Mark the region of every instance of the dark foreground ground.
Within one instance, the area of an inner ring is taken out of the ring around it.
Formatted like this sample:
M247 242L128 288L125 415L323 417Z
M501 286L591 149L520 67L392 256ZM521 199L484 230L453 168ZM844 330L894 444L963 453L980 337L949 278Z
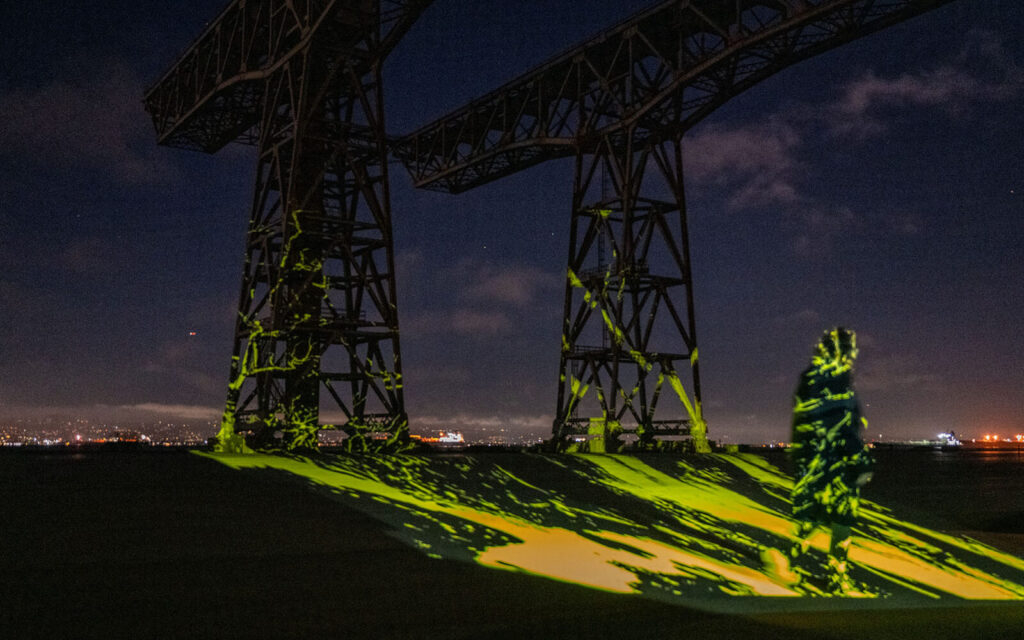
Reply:
M541 578L430 558L389 536L386 526L302 486L273 476L239 472L185 452L0 453L0 638L858 638L1024 638L1024 604L967 603L905 609L880 608L868 602L833 605L820 600L805 607L751 605L749 613L728 615L594 590ZM995 466L972 460L893 457L882 459L870 497L927 526L971 534L1006 551L1024 556L1023 464Z

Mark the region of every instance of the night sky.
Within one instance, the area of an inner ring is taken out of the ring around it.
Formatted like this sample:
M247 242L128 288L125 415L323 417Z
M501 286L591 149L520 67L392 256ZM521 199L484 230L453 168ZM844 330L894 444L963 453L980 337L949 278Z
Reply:
M840 323L859 331L861 351L856 381L873 438L931 437L948 428L969 436L1024 433L1024 251L1024 6L1017 0L960 1L791 68L729 102L688 134L688 203L704 398L710 438L732 443L787 439L792 389L821 330ZM213 156L158 147L141 96L223 6L219 0L66 3L43 0L0 4L0 419L204 420L217 418L225 393L255 157L252 148L234 145ZM502 426L544 434L554 413L573 163L551 162L458 196L414 190L401 164L391 165L398 287L407 406L413 428ZM651 3L637 0L436 0L393 53L385 68L389 134L406 134Z

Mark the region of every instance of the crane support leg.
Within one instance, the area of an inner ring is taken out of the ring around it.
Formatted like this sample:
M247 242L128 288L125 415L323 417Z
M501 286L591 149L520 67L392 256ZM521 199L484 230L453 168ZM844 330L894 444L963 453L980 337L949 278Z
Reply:
M357 72L348 53L311 49L276 71L265 84L260 125L258 172L246 246L245 267L236 326L228 397L219 440L222 450L266 449L311 450L317 446L320 429L342 429L347 435L345 446L352 451L396 450L408 444L408 431L403 399L386 148L379 64L368 73Z
M615 451L620 445L619 434L634 433L641 448L659 446L655 436L689 436L696 451L709 451L700 400L699 372L680 139L633 144L631 130L626 141L605 139L591 152L577 154L556 414L553 429L554 443L563 450Z

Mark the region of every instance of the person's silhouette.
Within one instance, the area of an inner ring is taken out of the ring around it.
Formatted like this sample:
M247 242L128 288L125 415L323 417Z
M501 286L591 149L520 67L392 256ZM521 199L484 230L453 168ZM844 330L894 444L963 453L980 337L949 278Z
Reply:
M791 455L796 468L796 481L792 494L793 514L799 520L798 541L791 550L792 559L797 566L809 546L809 537L818 525L831 529L829 556L829 589L837 594L854 590L847 571L851 528L858 518L861 487L871 479L873 460L859 433L866 422L861 414L852 383L852 367L858 352L854 331L839 327L825 332L815 349L811 363L801 375L794 399Z

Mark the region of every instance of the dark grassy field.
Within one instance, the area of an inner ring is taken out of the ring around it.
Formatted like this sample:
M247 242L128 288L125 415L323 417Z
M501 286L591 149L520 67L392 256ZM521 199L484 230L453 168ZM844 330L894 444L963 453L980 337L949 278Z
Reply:
M1024 625L1024 604L971 603L901 609L873 607L871 603L817 604L819 611L767 610L759 606L742 613L728 615L631 596L621 596L532 576L486 569L472 564L432 559L393 538L383 524L279 475L235 470L184 452L107 452L47 454L20 452L0 454L0 496L4 515L0 524L0 638L740 638L1021 638ZM871 498L932 520L922 524L953 531L966 530L1020 556L1020 493L990 495L984 515L980 497L971 509L954 503L973 493L965 481L949 477L949 468L929 480L919 468L934 465L882 461ZM958 489L957 499L922 500L918 492L933 495L941 478Z

